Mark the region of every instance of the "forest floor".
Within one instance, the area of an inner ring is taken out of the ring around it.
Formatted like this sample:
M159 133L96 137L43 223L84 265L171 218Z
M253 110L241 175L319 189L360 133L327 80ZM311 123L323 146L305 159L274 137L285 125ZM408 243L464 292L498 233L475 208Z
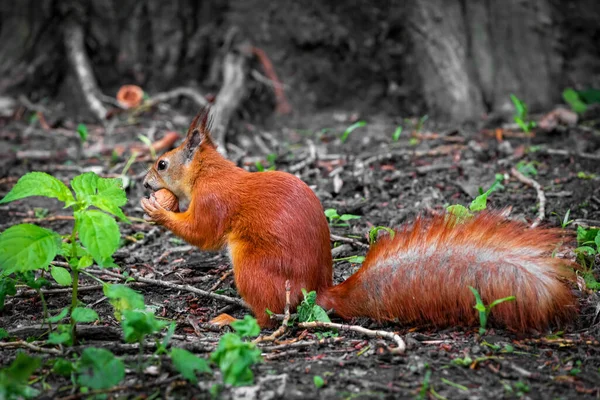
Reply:
M476 129L374 115L364 116L346 112L325 112L315 116L276 121L269 130L246 123L237 122L238 136L229 139L245 151L230 151L230 157L253 172L260 166L294 172L314 189L325 208L361 217L348 221L348 226L331 225L331 233L351 240L333 242L335 258L334 279L337 283L349 277L360 265L349 262L347 257L365 255L370 227L376 226L396 227L414 220L416 214L442 213L449 204L469 205L480 189L487 190L494 182L497 174L502 174L502 187L489 196L488 207L494 209L512 208L511 217L531 222L539 215L537 190L516 180L510 170L515 167L540 183L546 196L544 226L559 226L568 210L572 221L565 229L600 225L600 126L591 122L526 136L517 130ZM294 398L356 399L361 398L437 398L460 399L512 398L600 398L600 324L597 294L585 289L582 278L576 288L581 310L567 329L521 337L505 330L491 329L479 337L477 328L436 330L358 320L346 323L398 333L408 345L404 354L390 354L391 341L345 331L325 333L293 327L275 343L260 344L264 361L254 367L255 384L244 388L223 387L220 397L253 399ZM24 173L44 170L66 183L82 172L93 171L105 177L126 176L127 203L123 210L133 223L121 225L122 246L114 256L119 269L111 272L183 284L237 298L227 254L202 252L190 247L167 231L143 221L140 199L147 194L141 183L152 157L144 152L126 169L130 144L139 143L138 134L159 139L167 131L185 132L191 116L182 116L166 106L137 116L121 117L109 135L101 125L87 125L88 139L81 145L76 123L67 119L56 123L61 128L43 127L44 123L28 115L0 119L0 197L4 196ZM80 345L72 351L44 344L41 297L20 286L16 295L7 297L4 309L0 311L0 325L11 337L3 340L27 339L42 350L25 350L47 362L56 356L43 349L57 349L71 359L85 346L103 347L122 357L127 366L126 379L106 394L123 398L210 398L209 388L222 380L217 370L212 376L202 375L197 386L182 379L164 358L153 358L154 347L148 344L140 357L137 346L124 343L120 327L99 285L86 275L81 276L79 301L98 312L101 321L79 328ZM134 281L130 285L144 295L146 305L155 308L157 316L178 323L172 343L207 358L224 332L207 329L205 323L229 305L188 291ZM70 231L72 223L57 201L35 197L0 205L0 232L20 222L31 222L64 234ZM37 373L33 387L41 391L40 398L86 398L85 394L74 390L71 380L52 374L46 363ZM54 284L44 289L51 316L70 304L70 289ZM5 367L15 358L15 348L0 347L0 364ZM343 142L340 138L349 126L363 118L367 123L351 131ZM575 259L574 242L559 252L565 257ZM99 272L97 276L108 282L120 282L119 278ZM241 318L247 310L228 307L230 314ZM141 376L135 372L140 359L145 365ZM121 155L111 152L119 144L125 150ZM404 132L394 138L400 124Z

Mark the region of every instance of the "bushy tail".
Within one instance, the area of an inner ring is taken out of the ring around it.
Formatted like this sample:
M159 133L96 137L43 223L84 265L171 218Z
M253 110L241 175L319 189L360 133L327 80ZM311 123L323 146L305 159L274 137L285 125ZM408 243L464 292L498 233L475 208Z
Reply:
M319 294L318 303L327 309L333 308L343 318L363 316L379 320L396 320L402 324L443 326L469 326L478 324L478 312L473 308L476 299L468 286L476 288L486 305L500 298L515 296L517 301L500 303L491 310L490 323L518 331L541 330L553 323L562 324L575 314L576 302L567 282L574 280L574 273L566 261L551 257L551 253L561 241L560 231L540 228L530 229L524 224L506 219L494 213L483 213L464 222L458 222L452 216L440 216L429 219L420 218L414 224L399 231L393 239L383 238L370 249L360 270L344 282Z

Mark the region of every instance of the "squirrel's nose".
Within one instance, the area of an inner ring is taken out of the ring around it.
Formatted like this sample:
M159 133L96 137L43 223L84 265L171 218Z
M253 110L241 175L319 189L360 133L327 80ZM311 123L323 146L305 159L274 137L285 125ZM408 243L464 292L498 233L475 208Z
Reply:
M144 187L147 189L151 189L151 188L148 182L144 182Z

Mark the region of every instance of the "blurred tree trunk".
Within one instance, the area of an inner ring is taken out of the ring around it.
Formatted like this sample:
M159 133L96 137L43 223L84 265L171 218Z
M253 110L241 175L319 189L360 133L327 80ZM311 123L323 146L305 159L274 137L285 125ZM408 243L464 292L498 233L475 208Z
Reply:
M410 6L411 22L409 30L414 41L425 100L431 110L454 120L475 120L488 110L500 111L511 110L509 94L514 93L534 109L551 107L558 97L561 88L557 84L563 61L558 42L560 30L553 22L552 10L548 0L471 1L467 0L413 0Z

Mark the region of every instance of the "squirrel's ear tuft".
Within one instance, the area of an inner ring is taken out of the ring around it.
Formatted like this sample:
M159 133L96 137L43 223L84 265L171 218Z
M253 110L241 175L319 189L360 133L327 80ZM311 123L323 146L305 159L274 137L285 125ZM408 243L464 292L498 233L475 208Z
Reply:
M212 120L210 116L210 107L206 106L201 109L192 122L189 128L185 142L185 146L187 151L187 159L191 160L196 150L201 146L207 145L209 146L216 147L210 135L210 126Z

